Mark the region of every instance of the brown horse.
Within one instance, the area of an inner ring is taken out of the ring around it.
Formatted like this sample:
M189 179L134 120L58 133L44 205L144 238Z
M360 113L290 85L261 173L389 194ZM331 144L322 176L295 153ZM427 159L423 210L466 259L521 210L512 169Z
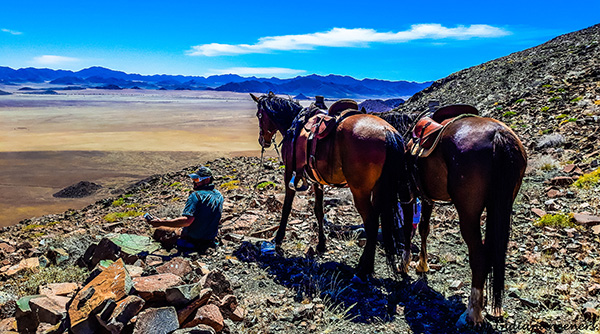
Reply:
M367 237L367 241L357 269L357 277L364 281L374 270L374 261L379 223L380 217L387 263L395 267L395 258L402 245L402 234L395 219L398 213L398 198L409 199L407 174L396 172L405 168L403 140L397 131L383 119L370 115L360 114L347 117L337 127L334 133L318 142L315 156L317 171L329 185L348 185L353 195L355 205L362 218ZM295 193L294 187L287 186L295 170L293 142L306 121L306 108L290 99L278 97L272 93L259 97L250 94L257 104L257 116L259 120L259 143L264 148L270 147L274 136L277 131L284 135L282 142L282 156L285 166L285 180L286 190L280 225L275 238L276 245L280 246L284 237L287 223ZM323 188L321 184L314 182L313 187L315 194L314 212L318 221L318 252L325 252L325 235L323 231ZM405 216L405 222L412 220L412 211ZM412 210L407 204L407 210Z
M494 317L501 314L502 298L504 287L506 251L510 232L510 222L513 202L521 185L527 162L527 157L523 145L514 132L503 123L493 119L473 115L458 118L450 123L442 130L438 144L426 158L413 158L411 163L418 188L418 194L422 201L422 214L418 228L421 239L421 247L417 272L427 272L429 268L427 261L427 237L430 231L429 222L435 200L453 202L459 216L461 234L468 247L469 261L472 272L472 285L467 312L461 318L478 325L483 323L482 311L483 307L483 289L488 273L492 274L488 287L492 294L492 308ZM416 117L408 115L401 115L388 121L408 137ZM475 108L465 105L454 105L438 109L436 115L450 115L463 112L478 113ZM406 242L401 270L407 272L410 252L410 242ZM487 209L486 235L483 243L480 223L483 209ZM405 224L404 235L409 241L413 230L412 224Z

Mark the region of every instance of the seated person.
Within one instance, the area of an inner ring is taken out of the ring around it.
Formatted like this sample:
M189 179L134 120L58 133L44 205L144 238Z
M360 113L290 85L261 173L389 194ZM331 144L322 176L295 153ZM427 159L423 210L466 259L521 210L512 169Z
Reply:
M169 249L176 245L182 248L192 248L203 254L209 248L213 248L216 246L215 239L218 232L219 222L221 217L224 199L221 193L215 189L212 171L207 167L201 167L197 172L189 175L193 182L193 187L194 191L189 195L181 216L173 219L166 219L154 218L148 221L154 227L156 227L153 238L160 242L165 248Z

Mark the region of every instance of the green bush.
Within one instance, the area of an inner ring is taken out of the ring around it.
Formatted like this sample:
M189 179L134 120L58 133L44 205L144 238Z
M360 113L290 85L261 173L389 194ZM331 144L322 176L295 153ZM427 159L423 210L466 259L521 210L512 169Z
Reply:
M551 108L547 106L545 106L540 109L541 112L545 112L549 110Z
M508 111L506 112L501 116L506 117L511 117L517 114L515 113L517 112L512 111Z
M112 206L115 207L121 206L125 203L125 199L124 198L120 198L116 200L115 199L112 203Z
M37 272L33 271L29 271L24 274L24 282L17 285L17 292L19 296L35 295L39 293L39 286L51 283L82 282L86 279L89 273L86 269L75 266L64 267L50 266L51 267L41 268Z
M588 173L583 175L578 178L573 184L574 187L588 189L597 186L600 180L600 168Z
M122 212L116 212L105 215L103 219L107 221L108 222L114 222L118 220L124 219L132 217L135 217L143 215L143 212L136 211L130 210L132 211Z
M534 225L539 227L543 227L547 226L555 228L581 228L581 226L576 224L573 220L573 213L567 214L558 213L553 215L551 214L547 214L538 219L534 224Z
M549 102L558 101L556 100L560 100L563 99L559 96L555 96L551 98L547 101Z

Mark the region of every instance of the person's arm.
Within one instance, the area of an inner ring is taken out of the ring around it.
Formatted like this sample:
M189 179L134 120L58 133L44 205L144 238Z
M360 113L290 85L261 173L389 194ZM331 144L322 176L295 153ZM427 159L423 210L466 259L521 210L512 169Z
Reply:
M149 222L153 227L159 227L163 226L168 227L184 227L188 226L192 224L194 220L194 216L182 216L177 218L171 219L161 219L157 218Z

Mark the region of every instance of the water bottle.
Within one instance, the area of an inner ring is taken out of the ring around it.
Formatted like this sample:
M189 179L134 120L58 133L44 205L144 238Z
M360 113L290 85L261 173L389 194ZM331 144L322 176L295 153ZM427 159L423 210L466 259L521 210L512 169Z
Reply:
M420 220L421 212L421 203L419 199L417 198L414 205L413 222L413 228L416 229L418 224Z
M144 219L147 219L145 220L149 222L154 219L155 219L155 217L148 213L145 213L143 216Z
M267 241L263 241L261 244L261 251L262 255L274 255L275 253L275 244Z

